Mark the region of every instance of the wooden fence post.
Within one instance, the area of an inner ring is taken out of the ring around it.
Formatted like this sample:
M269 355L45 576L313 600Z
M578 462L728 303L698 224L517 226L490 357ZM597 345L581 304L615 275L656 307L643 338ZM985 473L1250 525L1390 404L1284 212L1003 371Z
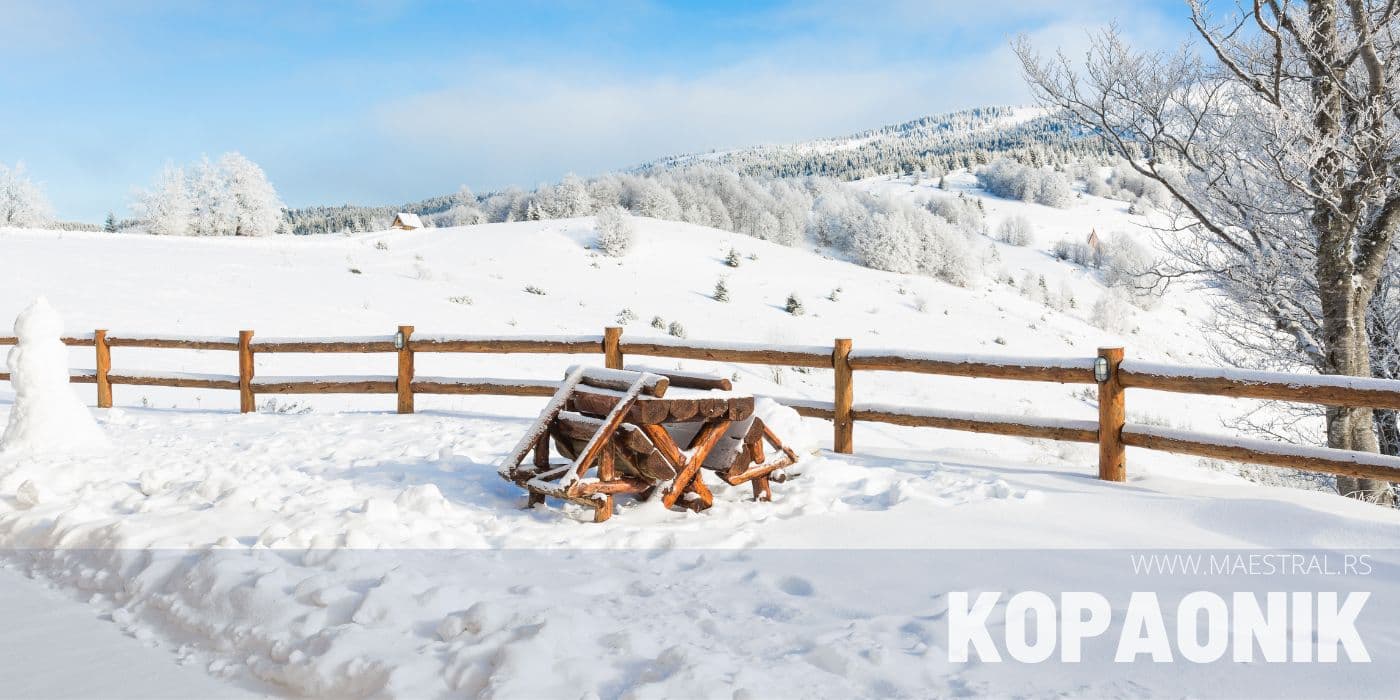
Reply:
M240 330L238 337L238 355L239 375L240 413L250 413L256 410L252 381L254 374L254 362L251 342L254 334L253 330Z
M414 375L414 356L410 343L410 339L415 326L407 325L399 325L398 330L399 338L396 339L398 360L396 385L397 395L397 412L401 414L412 414L415 410L412 383Z
M109 374L111 365L110 354L110 347L107 340L107 329L96 329L94 333L94 344L96 356L96 374L97 408L112 408L112 392L109 380Z
M1125 407L1125 390L1119 375L1119 366L1124 356L1124 348L1099 348L1096 363L1096 379L1099 384L1099 427L1098 432L1099 454L1099 479L1104 480L1122 482L1126 480L1126 457L1122 434L1126 418Z
M835 372L834 385L834 450L838 453L849 454L853 453L853 419L852 415L853 393L853 372L849 360L852 344L851 339L835 339L833 356L833 367Z
M604 344L605 366L611 369L623 369L624 360L620 345L620 340L623 328L615 326L604 328Z

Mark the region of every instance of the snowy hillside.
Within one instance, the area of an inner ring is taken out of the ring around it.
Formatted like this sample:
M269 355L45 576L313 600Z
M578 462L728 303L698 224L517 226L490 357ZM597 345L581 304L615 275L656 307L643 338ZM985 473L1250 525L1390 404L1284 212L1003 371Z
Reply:
M805 449L799 478L775 486L773 503L752 503L745 488L716 488L716 507L698 515L625 500L617 517L596 526L575 506L522 509L524 498L493 470L543 402L538 399L423 396L416 415L393 415L389 396L282 397L255 415L238 415L234 392L118 386L113 409L95 412L113 445L78 457L0 458L0 560L111 617L109 622L160 657L229 680L231 691L341 696L684 697L944 696L967 693L1174 696L1230 692L1228 668L1204 665L1198 675L1149 664L1084 663L1049 681L1029 665L953 664L931 630L949 607L940 590L1008 585L996 572L1057 570L1059 548L1394 548L1400 514L1324 493L1261 486L1166 455L1132 451L1127 485L1096 481L1094 447L858 423L855 455L832 455L830 424L807 419L783 437ZM1132 310L1131 330L1121 335L1098 328L1091 309L1105 291L1099 272L1054 259L1054 242L1113 232L1140 235L1125 203L1085 196L1066 210L985 198L990 225L1020 214L1035 224L1030 247L977 240L978 260L999 259L968 287L865 268L823 254L687 224L638 219L637 241L621 259L599 254L591 218L340 236L212 239L0 230L0 319L9 319L42 293L64 314L68 330L227 336L252 328L260 336L388 335L401 323L425 332L483 334L596 333L622 320L627 337L667 335L653 323L697 339L824 345L849 336L857 347L1035 356L1091 356L1099 345L1123 344L1131 358L1204 365L1209 359L1194 323L1209 314L1209 298L1180 288L1151 311ZM1095 397L1083 388L862 372L855 378L855 400L1092 420ZM556 379L579 357L418 355L419 374ZM666 365L723 372L744 392L831 400L831 372L665 361ZM1127 406L1132 421L1215 432L1239 402L1134 393ZM115 349L114 369L234 373L232 352ZM389 374L393 356L260 356L259 374ZM883 198L981 196L965 173L944 183L876 179L858 185ZM1125 561L1077 562L1067 580L1134 585ZM1323 691L1327 680L1289 669L1249 687L1254 693ZM1057 310L1021 292L1021 279L1075 298ZM1358 694L1384 694L1385 668L1355 671ZM882 551L971 550L966 559L890 558ZM1367 637L1377 658L1400 649L1393 632ZM74 348L72 367L92 368L91 349ZM0 421L7 417L14 393L0 382ZM1400 586L1388 561L1375 588ZM992 559L981 582L963 564ZM802 316L784 310L790 294L802 300ZM722 279L730 300L712 298ZM91 404L91 386L72 387Z

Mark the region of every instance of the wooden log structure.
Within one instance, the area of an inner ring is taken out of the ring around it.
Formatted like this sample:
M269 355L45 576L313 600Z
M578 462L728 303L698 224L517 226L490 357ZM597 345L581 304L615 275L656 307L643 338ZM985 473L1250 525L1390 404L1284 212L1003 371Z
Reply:
M108 382L112 385L152 386L229 390L238 390L242 387L238 376L217 376L176 373L158 374L127 374L113 373L108 375Z
M109 376L111 365L110 347L105 329L96 329L94 333L95 361L95 378L97 398L97 407L102 408L111 408L113 399L111 385Z
M106 341L110 347L132 347L160 349L210 350L225 351L237 351L239 346L236 338L188 338L155 336L151 337L127 336L108 333Z
M545 397L552 396L560 386L560 382L545 380L513 379L427 377L419 375L412 380L412 391L416 394L526 396L524 397Z
M829 349L814 346L800 349L771 349L755 345L694 342L690 344L683 344L657 340L637 341L623 340L620 348L625 354L711 361L819 368L831 368L831 353Z
M256 411L255 396L252 384L255 370L252 343L255 331L249 330L240 330L238 337L238 359L239 377L240 413L250 413Z
M413 391L414 365L414 356L411 344L411 339L414 329L412 325L400 325L398 329L395 343L398 347L397 352L397 373L396 377L397 413L402 414L413 414L415 410Z
M854 421L852 413L853 393L853 373L850 357L852 346L852 339L835 339L832 361L834 369L834 385L833 448L836 453L853 454L853 431Z
M258 340L254 344L254 350L259 353L299 353L316 354L339 353L397 353L393 336L375 336L355 339L297 339L271 338Z
M1121 435L1126 419L1124 386L1121 381L1119 368L1124 356L1124 350L1120 347L1098 349L1098 361L1107 371L1107 376L1099 380L1098 399L1099 416L1098 431L1099 461L1099 480L1121 482L1126 481L1126 452Z
M670 382L670 387L690 389L730 391L734 388L732 381L728 378L713 374L698 372L691 372L640 365L628 365L624 368L629 371L651 373L666 377Z
M278 377L255 377L250 384L257 393L286 394L396 394L398 390L397 378L389 376L379 378L369 377Z
M1218 459L1350 476L1400 482L1400 457L1322 447L1306 447L1271 441L1222 437L1129 424L1123 429L1122 442L1128 446Z
M1400 380L1349 377L1333 375L1300 375L1269 372L1231 371L1228 376L1218 368L1180 367L1124 360L1121 375L1122 386L1169 392L1307 403L1329 406L1386 409L1400 409Z
M1092 361L1079 358L1050 358L1042 361L1029 358L1003 358L995 359L979 356L944 355L928 353L910 355L898 354L880 350L852 352L849 361L853 370L870 371L893 371L965 377L1047 382L1091 384L1095 382L1092 369Z
M603 339L603 348L605 359L605 367L616 370L623 370L624 359L620 347L620 341L623 328L615 326L605 327Z
M602 338L598 336L584 337L569 336L551 337L486 338L470 336L421 336L414 341L415 352L472 353L511 354L518 353L561 354L579 354L600 353L603 349Z

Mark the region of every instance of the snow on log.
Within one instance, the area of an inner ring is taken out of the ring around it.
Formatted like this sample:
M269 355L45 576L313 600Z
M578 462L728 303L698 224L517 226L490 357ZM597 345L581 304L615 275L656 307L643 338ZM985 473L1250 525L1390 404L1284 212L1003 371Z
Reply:
M551 397L560 386L560 382L545 380L493 378L463 378L428 376L414 377L411 385L413 392L419 394L531 396Z
M412 347L415 352L511 353L572 354L603 352L603 337L599 335L534 335L500 336L424 334L413 336Z
M876 348L852 350L848 358L854 370L897 371L969 377L1069 383L1094 383L1093 368L1095 357L1029 357L923 352Z
M161 334L132 333L116 334L108 332L107 343L110 347L131 347L236 351L238 347L238 340L236 336L181 336Z
M624 355L637 355L727 362L824 368L832 368L832 348L828 346L794 345L768 345L753 343L692 341L675 338L649 338L644 340L623 340L620 347Z
M856 421L879 422L905 426L928 427L999 435L1093 443L1098 441L1098 423L1092 420L1076 420L1005 414L985 413L876 404L856 404L852 410Z
M498 465L498 471L504 478L514 481L521 462L526 454L534 447L547 432L551 422L565 407L570 396L582 379L584 369L578 368L566 377L535 421L512 450Z
M1124 386L1182 393L1219 395L1231 397L1311 403L1332 406L1400 409L1400 380L1332 375L1313 375L1220 368L1182 366L1127 360L1120 364L1120 377Z
M259 353L384 353L397 352L394 342L395 336L353 336L310 338L280 338L276 337L254 338L252 342L252 349Z
M236 375L227 375L181 372L149 372L128 370L120 373L109 373L108 378L109 383L115 385L133 385L238 390L239 380Z
M565 375L572 375L576 370L583 369L582 383L588 387L624 392L629 392L636 382L642 382L642 395L660 398L664 396L669 386L669 381L666 377L651 373L586 366L575 365L568 368Z
M768 399L792 409L802 416L830 420L834 420L835 410L834 403L829 401L813 400L788 397L758 396L755 399Z
M1220 436L1153 426L1127 424L1122 433L1123 443L1129 446L1211 458L1390 481L1400 481L1400 458L1373 453L1308 446L1301 446L1263 440Z
M673 388L682 388L729 391L733 389L731 380L716 374L657 368L639 365L629 364L624 369L635 372L645 372L666 377Z
M397 376L343 376L319 375L317 376L274 376L254 377L251 382L257 393L306 394L356 393L374 394L381 393L397 393Z

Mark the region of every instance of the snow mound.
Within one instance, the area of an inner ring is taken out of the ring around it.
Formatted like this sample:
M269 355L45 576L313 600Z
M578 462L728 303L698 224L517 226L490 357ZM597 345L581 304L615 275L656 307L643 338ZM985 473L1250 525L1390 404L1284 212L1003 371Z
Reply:
M40 297L18 315L14 324L17 342L7 355L16 401L0 442L0 453L74 452L94 448L106 444L106 439L87 409L70 390L66 348L61 339L63 324L61 317L45 299Z

